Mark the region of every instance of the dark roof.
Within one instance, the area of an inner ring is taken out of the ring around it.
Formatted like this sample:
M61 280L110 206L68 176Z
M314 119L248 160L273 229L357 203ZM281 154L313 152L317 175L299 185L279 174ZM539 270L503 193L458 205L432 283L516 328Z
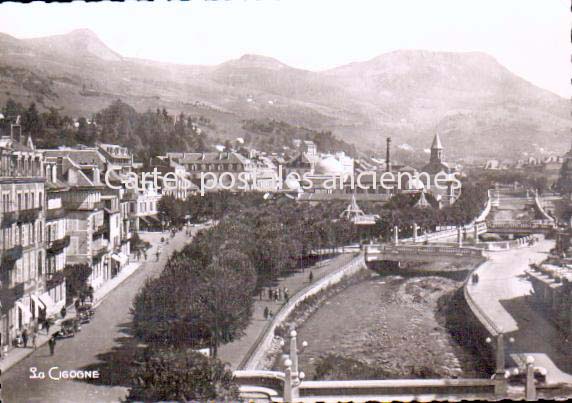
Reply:
M298 197L298 201L305 201L309 202L314 201L344 201L351 202L353 193L301 193ZM359 201L372 202L383 202L388 201L391 197L391 195L387 194L355 193L355 199L358 203Z
M183 164L196 163L206 163L210 164L225 163L233 163L244 164L248 162L248 159L237 153L233 152L211 152L207 153L184 153L182 157L178 158L179 163Z

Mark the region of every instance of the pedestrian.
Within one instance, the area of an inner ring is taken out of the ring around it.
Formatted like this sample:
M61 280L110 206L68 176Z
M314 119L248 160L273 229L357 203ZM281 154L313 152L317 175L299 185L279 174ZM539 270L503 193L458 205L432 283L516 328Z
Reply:
M310 271L309 276L308 278L310 283L312 283L314 278L313 271Z
M144 253L144 260L146 261L148 257L147 256L147 252L145 249L143 253Z
M66 306L63 306L60 312L62 319L64 319L66 315L67 311L65 307Z
M159 249L158 249L156 253L156 261L159 261L160 253L161 253Z
M32 335L32 344L35 351L37 348L37 334L35 331Z
M84 304L86 297L85 293L83 291L82 293L81 291L80 296L81 305L85 305Z
M285 291L284 296L286 302L290 301L289 300L289 295L287 291Z
M79 299L76 299L74 303L74 308L75 306L76 311L78 311L80 304L80 303Z
M265 307L264 312L264 319L267 320L269 315L269 311L268 307Z
M52 355L53 357L54 353L56 344L56 340L55 335L51 335L53 336L49 339L48 346L49 344L50 355Z
M24 329L23 334L22 332L22 336L23 344L24 348L27 348L28 338L28 333L27 329Z
M44 323L44 325L46 329L46 334L49 334L49 329L51 324L49 319L46 319Z

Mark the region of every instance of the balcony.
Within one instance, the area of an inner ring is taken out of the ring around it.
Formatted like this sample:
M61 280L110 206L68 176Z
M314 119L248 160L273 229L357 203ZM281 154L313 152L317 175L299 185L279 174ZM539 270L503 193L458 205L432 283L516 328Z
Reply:
M0 288L0 300L2 300L3 308L7 310L14 306L16 301L24 297L25 291L25 283L18 283L12 287L6 288Z
M21 258L22 256L23 249L21 245L18 245L6 250L2 253L2 257L1 264L2 267L11 268L17 260Z
M55 220L63 218L66 216L66 212L64 208L63 207L59 208L46 210L46 220L50 221L51 220Z
M59 271L49 274L47 274L46 285L46 289L50 290L51 289L61 284L65 281L65 277L63 271Z
M107 247L101 247L97 249L95 249L93 250L92 259L98 261L102 259L104 255L108 253L108 251Z
M108 227L104 224L103 224L96 228L92 234L92 238L97 238L101 237L108 232Z
M108 253L108 247L109 245L107 240L103 240L94 243L92 249L92 258L95 260L100 260L104 255Z
M20 223L28 223L33 222L38 219L39 215L42 210L42 208L33 208L31 209L21 210L18 215L18 217L17 221Z
M3 228L7 228L11 226L13 224L17 222L17 220L18 216L16 212L6 212L2 214L1 227Z
M50 244L46 251L48 255L52 255L60 253L62 250L70 245L70 236L66 235L64 238L58 239L50 243Z

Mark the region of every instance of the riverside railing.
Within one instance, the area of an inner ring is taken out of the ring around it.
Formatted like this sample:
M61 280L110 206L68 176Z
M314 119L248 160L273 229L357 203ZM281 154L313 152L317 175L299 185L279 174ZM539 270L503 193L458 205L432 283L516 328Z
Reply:
M266 325L239 364L238 369L245 370L255 370L258 364L262 361L274 338L274 330L287 319L288 315L302 302L308 297L332 285L337 283L345 276L356 272L365 266L364 254L359 254L350 261L334 271L316 280L312 283L296 292L287 303L282 306L271 321Z

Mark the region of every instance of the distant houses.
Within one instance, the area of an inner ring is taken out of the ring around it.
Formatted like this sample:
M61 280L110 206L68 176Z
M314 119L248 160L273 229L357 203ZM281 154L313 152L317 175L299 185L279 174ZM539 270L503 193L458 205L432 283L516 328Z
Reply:
M244 147L243 141L236 143L237 149L225 148L216 152L172 152L137 163L128 148L115 144L79 145L54 149L36 149L32 139L22 137L17 120L8 124L4 118L0 140L0 302L0 346L9 346L17 335L57 312L72 301L66 301L66 286L63 271L66 265L85 264L92 270L87 283L96 290L114 277L130 263L131 251L130 241L135 231L161 231L164 225L159 216L160 199L167 196L183 200L192 195L220 190L286 193L300 202L319 202L340 199L349 203L348 215L354 220L367 222L357 205L358 200L387 201L394 194L401 191L422 193L419 207L425 207L425 185L409 178L418 171L409 166L368 158L354 158L340 151L322 152L311 140L295 140L292 146L281 153L269 153ZM362 187L354 188L351 178L367 172L384 173L407 174L403 189L388 190L375 186L370 176L364 174ZM454 171L443 160L443 147L437 135L433 142L431 158L426 168L432 177L443 172L449 175ZM439 196L446 203L454 203L454 195L446 191ZM298 175L298 180L287 180L289 174ZM335 190L326 185L332 182L339 184ZM304 178L309 179L311 186L304 186ZM153 181L153 173L164 179ZM150 173L150 180L142 179Z

